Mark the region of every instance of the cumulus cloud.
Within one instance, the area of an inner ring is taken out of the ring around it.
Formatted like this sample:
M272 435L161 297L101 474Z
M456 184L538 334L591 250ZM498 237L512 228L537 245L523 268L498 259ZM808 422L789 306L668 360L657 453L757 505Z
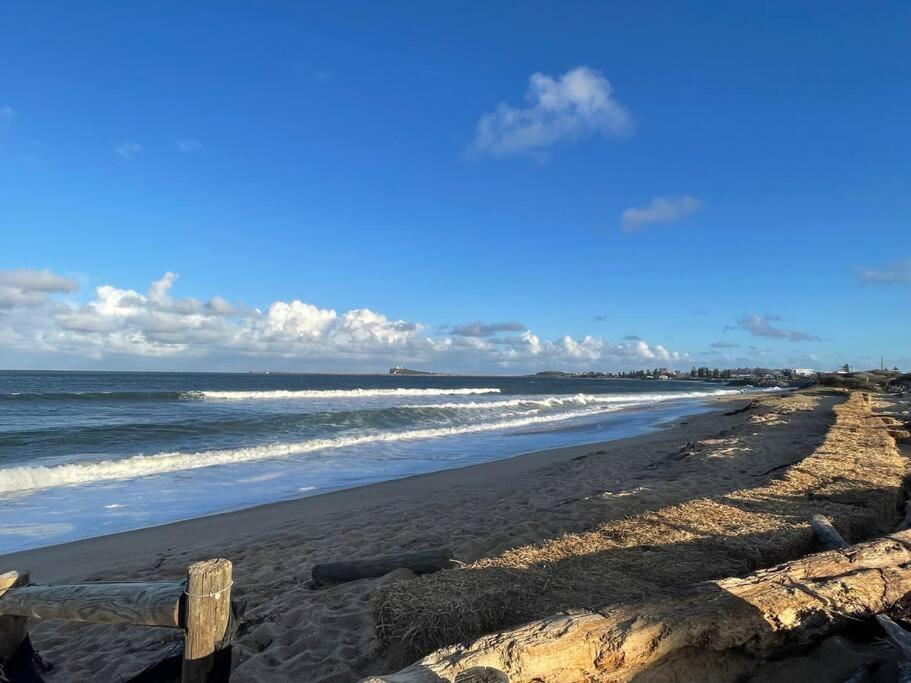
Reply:
M890 285L894 284L911 283L911 259L906 259L889 265L882 269L862 268L857 271L858 276L863 282Z
M49 294L74 291L78 287L78 283L72 278L55 274L48 270L18 269L14 270L0 271L0 308L7 309L15 307L35 307L44 304L48 299Z
M134 142L129 141L125 141L116 146L115 149L116 154L126 161L134 158L144 152L144 148L140 145Z
M197 139L185 138L177 140L177 146L179 151L186 153L198 152L203 150L203 146Z
M748 331L755 336L784 339L792 342L807 341L821 341L818 336L805 332L774 327L771 323L783 320L780 316L772 315L762 315L754 314L741 317L735 328L730 327L725 329L740 329Z
M613 86L600 72L585 66L579 66L556 78L542 73L531 75L526 96L528 107L515 107L502 102L493 112L485 114L478 123L475 138L468 149L475 155L488 154L495 157L538 152L556 143L594 137L624 137L632 131L633 125L631 114L613 98Z
M648 206L643 208L629 208L623 211L621 218L623 228L628 231L638 230L650 224L659 223L670 223L678 221L703 207L701 201L689 195L685 195L678 198L654 197Z
M206 300L173 296L179 278L169 271L142 291L108 284L97 286L77 303L71 296L77 282L49 271L0 271L4 310L0 316L0 348L35 354L53 354L55 358L93 359L102 368L113 359L133 359L125 362L132 367L142 359L160 359L158 367L167 368L179 361L199 370L216 358L221 368L242 369L287 362L297 369L366 369L403 364L428 365L442 369L521 371L549 368L592 369L627 369L659 360L665 363L685 362L688 356L636 338L614 343L592 336L545 339L515 321L491 323L476 322L428 333L419 322L392 319L366 307L339 312L297 299L273 302L264 309L251 309L216 296Z
M467 337L491 337L499 332L516 331L523 331L527 329L522 323L511 321L495 323L483 323L479 321L475 321L467 324L457 325L452 328L452 334Z

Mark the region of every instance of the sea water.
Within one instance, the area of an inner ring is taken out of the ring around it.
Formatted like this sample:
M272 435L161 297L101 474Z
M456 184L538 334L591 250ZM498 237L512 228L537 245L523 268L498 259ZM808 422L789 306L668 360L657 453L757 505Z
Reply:
M742 391L713 384L685 381L443 376L66 372L0 371L0 553L144 527L390 479L495 460L526 452L643 434L679 417L707 410L706 399Z

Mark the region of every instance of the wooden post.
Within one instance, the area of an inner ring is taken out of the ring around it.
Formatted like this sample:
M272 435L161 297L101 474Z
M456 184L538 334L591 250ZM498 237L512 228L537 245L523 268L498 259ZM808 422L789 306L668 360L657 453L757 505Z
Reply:
M209 680L216 663L216 651L225 635L230 614L232 575L232 563L224 558L192 563L189 568L185 598L185 645L181 679L183 683L202 683Z
M21 616L0 616L0 663L13 655L25 639L27 635L28 625L28 618ZM9 588L27 585L30 576L27 572L19 573L15 571L0 574L0 599Z

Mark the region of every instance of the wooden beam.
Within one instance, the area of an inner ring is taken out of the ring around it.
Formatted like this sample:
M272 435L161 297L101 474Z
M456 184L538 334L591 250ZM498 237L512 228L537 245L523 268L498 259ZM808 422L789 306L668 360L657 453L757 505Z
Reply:
M230 615L232 576L232 563L224 558L193 563L189 566L185 600L185 644L181 683L201 683L209 680L216 665L216 654L225 636Z
M408 568L418 574L434 572L452 567L452 552L447 548L434 548L423 550L395 553L354 560L318 564L313 567L311 574L314 583L318 585L326 585L345 582L359 579L379 577L399 568Z
M62 619L81 622L102 623L126 623L153 626L180 627L178 618L180 601L184 588L184 582L167 582L98 583L48 586L29 586L12 588L0 597L0 616L15 616L36 619Z
M511 681L591 680L630 681L646 676L651 680L674 679L674 669L691 657L696 660L719 656L726 651L737 653L731 662L744 670L731 672L731 678L751 672L758 661L775 656L793 646L804 647L886 609L911 590L911 531L905 531L844 549L823 552L754 573L750 576L702 583L673 596L614 605L600 612L576 612L552 616L516 628L438 650L400 672L369 678L370 683L439 683L456 681L461 674L476 667L488 667L507 675Z
M833 526L828 518L824 515L816 514L811 519L811 525L824 550L834 550L850 546Z
M17 615L4 616L0 612L0 664L9 657L13 655L26 638L28 629L28 617ZM0 605L3 601L2 598L12 590L19 590L14 587L27 585L29 578L28 572L9 571L0 575Z

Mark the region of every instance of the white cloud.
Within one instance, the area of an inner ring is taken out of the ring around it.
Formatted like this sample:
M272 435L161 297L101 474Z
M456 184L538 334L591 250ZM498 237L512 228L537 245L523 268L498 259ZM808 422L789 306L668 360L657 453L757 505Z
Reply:
M792 342L807 341L821 341L818 336L802 331L784 329L773 326L771 322L777 322L782 320L780 316L754 314L741 317L735 328L729 327L724 329L740 329L748 331L755 336L784 339Z
M177 141L177 146L179 151L186 153L198 152L203 150L203 146L197 139L185 138Z
M15 270L0 271L0 309L8 309L16 307L37 307L48 301L48 294L73 291L78 288L78 283L72 278L55 274L48 270L19 269Z
M623 211L621 219L624 229L628 231L634 231L653 223L670 223L675 222L702 208L702 203L697 199L688 195L677 198L654 197L646 208L629 208Z
M495 335L500 332L515 331L523 331L527 329L525 325L516 321L512 321L493 323L483 323L479 321L475 321L467 324L457 325L452 328L452 334L468 337L490 337Z
M77 280L69 277L56 274L48 270L17 269L15 270L0 271L0 285L41 292L71 292L78 288Z
M612 85L601 73L586 66L579 66L556 78L538 72L531 76L526 97L530 106L521 108L502 103L492 112L485 114L477 124L476 136L469 149L474 154L489 154L495 157L526 153L534 153L559 142L599 136L606 137L623 137L632 132L633 122L630 113L614 99Z
M134 158L144 152L144 148L140 145L134 142L129 141L125 141L116 146L115 151L119 156L125 160L129 160Z
M178 277L169 271L143 291L106 284L97 287L81 305L59 295L73 291L76 282L47 271L0 271L0 284L14 293L0 300L5 307L0 319L0 348L32 354L53 354L55 358L94 359L103 368L120 358L120 366L134 367L145 359L163 359L157 367L166 368L180 362L200 370L217 362L221 368L244 369L290 363L294 369L374 369L403 364L449 370L522 372L539 369L628 369L659 360L666 363L687 362L687 356L638 339L614 343L592 336L543 339L517 322L475 323L430 335L420 323L393 319L366 307L340 312L298 300L272 302L265 310L251 309L215 296L207 301L191 298L176 298L171 294Z
M896 262L882 269L875 269L867 268L858 270L858 277L864 282L880 284L892 284L911 283L911 259L907 259L902 261Z

